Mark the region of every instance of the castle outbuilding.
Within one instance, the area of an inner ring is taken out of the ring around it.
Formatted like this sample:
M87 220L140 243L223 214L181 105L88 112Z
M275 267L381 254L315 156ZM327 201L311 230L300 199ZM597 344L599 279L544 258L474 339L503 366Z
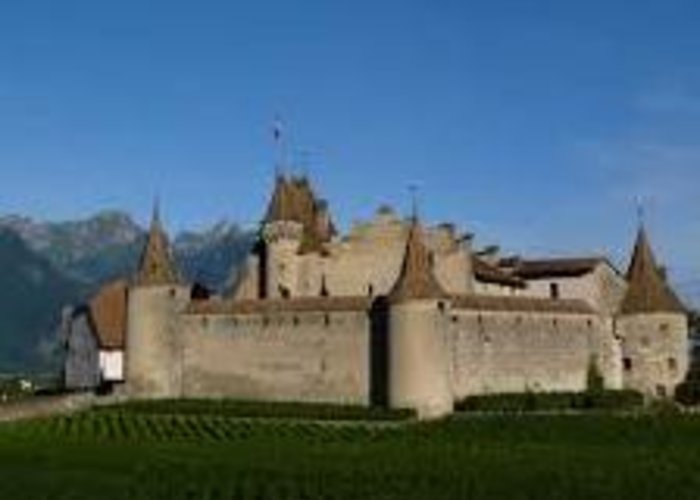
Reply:
M327 203L318 197L308 178L279 175L257 238L231 296L201 296L179 278L160 219L156 210L138 273L129 287L124 348L124 393L135 398L219 397L257 400L322 402L415 409L420 417L431 418L451 413L454 402L471 395L531 391L584 391L592 363L609 389L636 388L651 397L667 397L682 380L689 364L687 313L659 270L643 227L640 231L627 275L623 275L603 256L551 259L501 258L495 249L477 253L471 235L458 234L454 225L423 226L416 215L405 220L384 206L370 222L356 224L345 236L337 234Z

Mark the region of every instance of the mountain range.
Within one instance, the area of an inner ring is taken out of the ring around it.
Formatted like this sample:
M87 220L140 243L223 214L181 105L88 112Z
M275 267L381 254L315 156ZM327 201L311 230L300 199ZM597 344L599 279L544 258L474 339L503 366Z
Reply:
M85 219L60 222L38 221L28 217L13 215L0 217L0 269L4 270L0 283L0 372L39 371L49 369L56 356L58 338L57 333L63 308L84 301L103 284L118 277L129 277L134 274L147 232L126 213L118 211L103 211ZM221 221L208 228L197 231L183 231L173 238L173 254L183 277L190 282L197 282L214 291L222 291L229 287L255 238L255 232L244 230L230 221Z

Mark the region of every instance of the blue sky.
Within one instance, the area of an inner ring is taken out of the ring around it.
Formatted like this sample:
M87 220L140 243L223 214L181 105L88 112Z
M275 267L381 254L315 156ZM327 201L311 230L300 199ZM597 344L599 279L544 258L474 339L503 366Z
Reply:
M644 200L649 228L660 255L681 287L700 296L700 205L697 201L700 168L700 3L693 1L501 1L477 2L445 0L363 1L171 1L123 0L118 2L27 0L0 5L0 213L19 212L52 220L79 217L103 208L123 208L146 220L154 195L159 194L171 229L202 226L224 217L252 225L261 217L271 185L275 155L270 131L274 115L282 115L291 158L312 176L343 226L370 216L378 204L389 203L405 211L409 204L408 185L418 184L423 217L434 222L449 220L476 234L478 244L500 243L506 250L535 254L604 252L623 262L635 234L635 199Z

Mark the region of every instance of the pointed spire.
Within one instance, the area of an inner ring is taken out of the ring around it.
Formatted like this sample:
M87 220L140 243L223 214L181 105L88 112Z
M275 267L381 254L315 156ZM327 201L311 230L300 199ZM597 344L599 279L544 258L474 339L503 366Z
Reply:
M137 283L140 285L153 285L172 284L178 282L178 275L171 257L169 243L161 222L159 201L156 199L153 210L152 219L146 244L140 259L139 268L137 274Z
M267 211L264 222L273 222L285 220L291 220L293 216L292 195L290 183L284 175L278 174L276 177L275 186Z
M620 308L621 314L631 314L660 312L685 313L685 308L665 280L657 264L646 233L644 226L640 224L633 254L627 274L628 288Z
M436 299L445 297L446 293L433 274L433 265L431 255L424 242L423 231L418 219L414 216L411 221L402 267L398 278L389 294L389 299L393 302L399 302L414 299Z

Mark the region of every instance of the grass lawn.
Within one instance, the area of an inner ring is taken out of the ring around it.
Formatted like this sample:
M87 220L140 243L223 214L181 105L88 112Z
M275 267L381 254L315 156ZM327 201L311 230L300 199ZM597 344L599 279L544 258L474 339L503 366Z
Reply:
M129 407L96 410L71 416L0 425L0 499L66 498L79 499L139 498L146 499L380 499L507 499L512 498L549 499L700 498L700 418L690 415L619 417L610 415L462 417L435 423L353 421L349 422L279 419L241 419L230 412L198 411L172 413L172 406L164 405L162 412Z

